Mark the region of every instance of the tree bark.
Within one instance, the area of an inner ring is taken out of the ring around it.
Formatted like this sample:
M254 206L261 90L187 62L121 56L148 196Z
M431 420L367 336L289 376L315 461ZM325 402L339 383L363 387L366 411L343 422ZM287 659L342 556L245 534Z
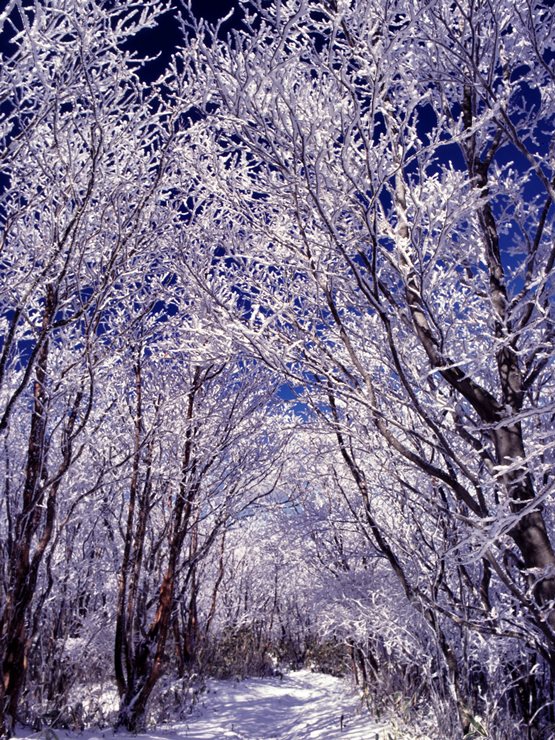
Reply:
M0 621L0 640L2 667L2 682L0 686L0 733L4 736L12 736L21 692L24 685L30 636L27 629L26 616L34 595L39 564L52 532L55 510L55 498L57 487L51 488L47 503L46 522L41 540L33 556L32 542L41 524L45 491L47 449L46 440L48 397L46 386L48 370L49 342L47 336L56 308L57 298L54 288L49 286L46 294L41 333L44 338L37 357L36 374L33 392L33 407L29 437L21 509L17 517L14 536L9 548L9 589Z
M124 691L121 696L117 727L122 726L132 732L138 732L144 729L148 700L163 671L166 660L165 649L171 626L178 563L184 541L189 529L198 487L196 476L196 463L194 453L194 434L193 427L195 398L202 383L200 369L197 368L188 398L187 417L189 425L185 441L182 463L182 476L180 486L174 502L171 519L171 529L166 570L159 591L157 610L142 640L134 651L128 664Z

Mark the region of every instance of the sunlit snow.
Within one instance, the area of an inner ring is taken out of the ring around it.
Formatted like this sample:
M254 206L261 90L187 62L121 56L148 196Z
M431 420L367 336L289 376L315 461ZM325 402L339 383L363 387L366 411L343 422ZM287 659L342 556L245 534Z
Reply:
M390 736L399 737L391 725L373 720L346 680L323 674L302 670L287 674L282 678L253 678L242 681L208 681L208 693L203 695L187 721L159 728L139 737L161 740L184 738L188 740L308 740L340 738L344 740L389 740ZM89 731L82 733L56 732L57 738L80 738L84 740L100 740L104 738L123 740L137 736L105 730ZM17 732L18 737L34 737Z

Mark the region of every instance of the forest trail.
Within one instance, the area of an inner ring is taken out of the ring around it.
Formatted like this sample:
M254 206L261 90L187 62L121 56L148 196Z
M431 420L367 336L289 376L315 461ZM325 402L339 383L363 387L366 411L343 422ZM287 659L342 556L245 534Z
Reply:
M212 740L219 738L233 740L298 740L322 738L343 738L351 740L385 740L387 736L386 727L371 721L366 713L361 712L360 701L343 680L328 675L303 670L286 674L282 678L250 679L239 682L214 682L209 693L203 701L204 706L193 714L186 729L178 736L194 740Z
M303 670L286 674L281 678L253 678L240 681L209 680L207 693L203 694L188 719L157 728L139 736L108 730L90 730L80 733L56 731L57 740L127 740L141 738L148 740L306 740L388 740L401 737L391 725L374 721L361 706L361 702L346 680L323 674ZM27 735L18 730L17 737L43 738L44 734Z

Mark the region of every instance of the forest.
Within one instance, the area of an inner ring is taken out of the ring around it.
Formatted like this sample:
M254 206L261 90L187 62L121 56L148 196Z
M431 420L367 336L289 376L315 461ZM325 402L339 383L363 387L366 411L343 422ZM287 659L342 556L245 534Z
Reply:
M0 14L0 736L10 737L23 728L117 727L134 733L163 720L171 701L186 708L207 677L242 679L305 668L352 677L371 715L394 711L433 723L434 738L548 739L555 736L555 550L554 510L555 17L549 0L237 0L233 14L216 22L203 20L186 0L4 0ZM109 713L100 700L107 690L116 693L119 710ZM159 28L172 28L176 43L161 42Z

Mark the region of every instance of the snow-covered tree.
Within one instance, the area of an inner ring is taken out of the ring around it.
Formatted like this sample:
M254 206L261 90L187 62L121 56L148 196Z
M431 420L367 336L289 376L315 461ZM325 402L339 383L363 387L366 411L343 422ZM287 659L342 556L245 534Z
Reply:
M443 537L457 530L457 545L443 549L440 562L476 565L484 600L483 629L496 614L489 589L501 589L511 604L503 618L525 620L533 649L551 662L554 642L555 557L549 532L552 523L553 267L553 18L548 3L433 2L307 2L247 3L245 20L230 44L213 37L198 53L198 71L211 94L184 160L196 174L201 209L197 213L198 240L213 247L212 270L197 277L217 303L222 322L233 322L236 332L257 356L298 384L313 388L313 407L337 430L337 442L363 499L376 496L349 445L367 427L368 439L380 439L396 469L398 490L411 490L448 522ZM379 531L370 529L379 548Z
M151 222L158 203L155 196L160 178L163 147L169 136L165 109L152 103L156 93L148 90L137 75L139 60L123 47L140 29L152 27L164 7L155 1L139 9L131 1L114 6L100 2L53 2L11 3L2 13L3 53L0 75L1 106L0 139L2 191L0 198L1 255L0 313L0 426L4 488L2 504L3 576L4 595L0 616L0 657L3 679L0 685L0 732L11 732L25 675L27 657L38 619L31 620L30 611L41 566L55 537L60 498L70 508L73 500L61 496L77 460L91 442L88 432L91 418L101 416L101 367L109 364L135 314L148 309L152 299L144 296L151 262L146 255L156 229ZM84 489L77 484L70 494L80 497Z
M268 408L274 388L270 374L244 358L231 358L226 363L202 363L200 358L184 354L172 367L163 356L157 360L151 344L148 355L134 362L134 388L121 455L131 448L125 487L125 499L121 527L123 537L118 589L115 653L115 672L121 699L119 723L135 731L145 724L148 698L167 665L167 646L173 639L181 672L197 663L198 639L204 625L199 624L197 601L202 583L200 565L229 526L253 504L272 493L279 480L284 436Z
M343 666L349 655L361 685L433 705L441 733L457 736L484 707L522 729L555 721L548 689L555 651L555 558L553 546L553 232L555 87L553 15L549 0L487 2L483 0L244 0L234 31L208 27L184 10L183 43L156 81L146 85L139 33L152 28L170 6L161 1L32 0L10 2L0 13L0 333L0 580L0 733L11 734L15 720L67 709L74 686L112 668L120 699L119 724L138 730L163 671L237 673L330 656ZM89 678L75 666L93 654Z

